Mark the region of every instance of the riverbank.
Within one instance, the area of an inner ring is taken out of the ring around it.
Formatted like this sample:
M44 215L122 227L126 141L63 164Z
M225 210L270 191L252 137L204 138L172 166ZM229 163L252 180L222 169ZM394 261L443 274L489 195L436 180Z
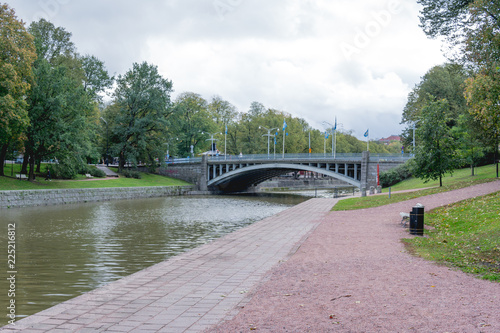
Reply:
M130 199L149 198L169 196L186 195L194 192L195 186L152 186L150 187L120 187L98 188L61 189L27 190L0 191L0 209L4 209L24 207L43 206L95 202L114 200Z

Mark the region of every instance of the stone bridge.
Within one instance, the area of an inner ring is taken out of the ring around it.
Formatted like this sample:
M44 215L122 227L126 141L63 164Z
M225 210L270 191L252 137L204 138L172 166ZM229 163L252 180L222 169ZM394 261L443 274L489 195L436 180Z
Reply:
M205 156L201 158L185 159L177 159L168 163L166 167L160 169L160 174L181 179L197 185L198 190L205 191L242 192L266 180L295 171L311 171L338 179L357 187L366 189L377 185L377 169L381 172L391 169L407 161L410 156L405 155L371 154L367 151L360 154L336 154L336 157L320 154L287 154L274 157L266 155L232 156Z

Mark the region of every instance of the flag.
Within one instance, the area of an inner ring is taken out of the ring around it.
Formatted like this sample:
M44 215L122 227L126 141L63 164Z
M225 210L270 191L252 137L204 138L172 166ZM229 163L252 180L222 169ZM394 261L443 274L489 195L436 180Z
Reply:
M287 127L286 119L285 121L284 119L283 125L283 129L284 131Z
M337 128L337 120L335 116L335 124L333 130L336 130Z
M228 129L226 124L225 129L225 133L227 136L228 132Z
M364 137L368 137L369 133L369 129L366 129L368 130L364 133Z
M328 139L329 138L329 134L326 130L325 132L325 139Z

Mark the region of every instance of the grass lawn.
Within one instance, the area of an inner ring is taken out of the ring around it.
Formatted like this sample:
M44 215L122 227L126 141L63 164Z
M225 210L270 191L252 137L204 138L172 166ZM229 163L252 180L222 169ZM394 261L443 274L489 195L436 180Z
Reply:
M389 189L384 187L383 192L387 195L381 195L371 196L341 200L331 209L335 211L346 210L351 210L376 207L417 198L423 196L452 190L486 182L497 180L496 175L496 165L489 165L481 167L475 169L475 176L471 176L471 169L464 169L456 170L452 176L448 175L443 178L443 187L439 187L439 181L433 181L425 183L419 179L413 178L406 180L391 187L391 192L401 191L415 189L422 189L417 191L404 193L392 193L390 199L388 195Z
M500 192L491 195L467 200L448 206L436 209L425 215L425 223L436 228L426 232L427 237L418 237L403 240L411 252L424 258L458 268L465 272L479 275L483 278L494 281L500 281Z
M117 187L137 187L160 186L182 186L190 184L181 180L163 176L145 173L141 173L141 179L138 179L121 177L114 179L95 178L88 180L84 175L78 175L75 180L59 180L45 181L45 175L36 175L36 182L29 182L26 180L20 180L15 178L16 173L20 173L20 164L14 164L14 169L12 173L12 165L8 164L4 168L5 177L0 177L0 190L22 190L45 189L59 189L82 188L94 188ZM41 170L45 170L43 164Z

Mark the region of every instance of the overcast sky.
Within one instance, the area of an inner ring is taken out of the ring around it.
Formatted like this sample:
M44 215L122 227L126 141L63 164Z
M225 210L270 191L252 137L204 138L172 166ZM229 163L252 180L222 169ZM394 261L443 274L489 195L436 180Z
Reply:
M369 127L371 140L401 133L401 114L409 93L431 67L445 63L440 42L428 39L418 26L419 7L414 0L152 0L10 0L8 4L15 9L17 16L28 24L42 17L72 33L74 42L80 54L91 54L104 61L111 75L124 74L135 63L146 61L157 66L164 77L173 81L174 97L183 92L196 92L209 101L216 94L234 104L239 111L246 112L254 100L268 107L278 109L304 119L315 128L324 130L323 121L334 123L336 117L342 128L361 138Z

